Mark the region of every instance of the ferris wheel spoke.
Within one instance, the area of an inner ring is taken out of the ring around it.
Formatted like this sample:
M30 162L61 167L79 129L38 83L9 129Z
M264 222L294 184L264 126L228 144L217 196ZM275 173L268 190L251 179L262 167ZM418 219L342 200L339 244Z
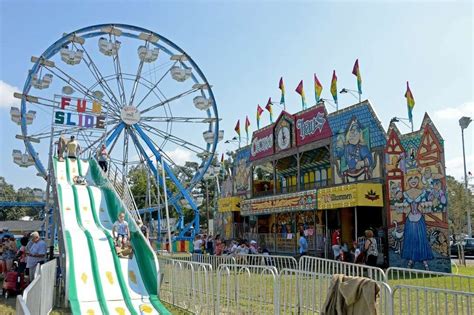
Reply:
M115 95L105 79L104 78L99 69L92 59L85 47L81 44L81 47L84 52L87 59L83 58L84 62L93 76L97 81L102 88L104 92L112 103L114 103L118 107L120 103L117 99Z
M98 138L95 140L89 145L83 149L82 149L80 153L82 154L82 153L87 151L91 149L93 147L98 143L104 140L105 139L112 133L117 129L115 128L113 129L111 129L107 130L107 132L103 134Z
M198 90L200 90L197 88L191 88L191 89L179 94L158 103L147 108L140 112L142 114L148 112L157 108L165 105L180 98L193 93Z
M66 72L57 66L56 67L56 64L54 68L58 71L54 71L51 67L46 67L46 69L61 80L63 81L77 90L85 96L87 96L102 103L105 103L106 106L110 106L114 107L114 103L104 102L104 100L101 100L96 97L86 86L76 79L71 76ZM56 104L60 104L58 102L54 101ZM118 109L117 107L116 110Z
M149 90L141 100L136 106L137 109L147 98L158 86L161 82L171 70L173 66L175 66L177 62L178 61L175 61L162 76Z
M114 129L114 133L106 140L106 145L109 146L110 144L110 148L108 153L109 155L109 157L112 153L114 148L120 137L120 135L124 129L125 129L123 124L120 125L116 127L118 128Z
M119 51L117 51L117 54L113 56L113 61L116 78L117 82L117 86L120 98L121 104L119 105L124 106L128 103L126 103L125 88L124 86L122 73L119 55Z
M173 135L169 133L156 128L150 125L145 123L141 123L140 126L142 126L144 129L153 134L168 141L172 142L185 148L195 153L199 153L203 151L206 151L206 149L185 140Z
M212 117L173 117L175 116L168 117L164 117L156 116L154 117L141 117L141 121L150 122L166 122L187 123L199 123L208 124L217 121L217 119Z
M123 177L122 179L124 182L124 186L128 172L128 168L129 146L129 141L128 128L124 128L124 143L123 150L122 169L122 173Z

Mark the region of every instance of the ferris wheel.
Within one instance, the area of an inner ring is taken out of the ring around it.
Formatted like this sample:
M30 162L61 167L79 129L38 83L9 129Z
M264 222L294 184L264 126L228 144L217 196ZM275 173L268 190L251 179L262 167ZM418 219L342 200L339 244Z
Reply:
M142 164L153 174L158 183L163 182L158 165L165 171L164 177L173 183L175 189L168 191L168 200L180 212L183 199L198 213L192 194L193 188L199 183L215 159L217 143L223 139L223 131L219 129L219 119L217 106L211 86L198 66L186 52L168 39L150 30L135 26L120 24L103 24L86 27L64 35L45 50L41 55L32 57L33 66L29 72L21 94L14 95L21 99L21 108L11 108L12 120L21 126L21 135L16 137L24 141L26 151L13 150L14 162L24 167L35 165L38 175L48 179L48 156L54 154L54 141L61 135L75 136L79 143L83 157L92 157L104 143L107 148L111 166L115 165L125 180L131 166ZM183 179L182 168L185 161L194 161L198 167ZM198 218L193 224L199 224Z

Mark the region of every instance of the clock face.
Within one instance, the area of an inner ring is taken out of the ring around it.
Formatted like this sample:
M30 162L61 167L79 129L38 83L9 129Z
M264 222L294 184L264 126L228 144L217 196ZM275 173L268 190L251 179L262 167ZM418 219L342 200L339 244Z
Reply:
M277 136L278 146L280 150L287 149L290 145L290 131L288 126L283 126L283 127L279 129Z

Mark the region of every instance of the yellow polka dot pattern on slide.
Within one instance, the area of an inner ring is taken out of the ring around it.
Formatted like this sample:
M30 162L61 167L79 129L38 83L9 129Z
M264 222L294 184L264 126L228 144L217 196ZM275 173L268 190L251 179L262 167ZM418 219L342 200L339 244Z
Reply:
M109 271L107 271L106 274L106 276L110 284L113 285L114 283L114 281L112 273Z
M87 212L88 211L88 207L86 206L84 206L83 209L84 212Z
M95 315L95 313L93 309L88 309L86 313L88 314L86 315Z
M117 313L117 314L121 315L125 315L126 313L125 309L122 307L116 307L115 309Z
M86 283L88 278L86 274L87 273L82 273L81 277L81 281L82 280L85 285Z
M140 311L144 313L152 313L153 310L151 306L147 304L144 304L140 306Z

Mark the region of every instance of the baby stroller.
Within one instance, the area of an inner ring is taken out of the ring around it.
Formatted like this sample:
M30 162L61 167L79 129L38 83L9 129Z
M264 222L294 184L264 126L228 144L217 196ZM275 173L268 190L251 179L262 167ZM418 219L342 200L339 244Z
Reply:
M2 294L6 298L13 294L16 295L21 294L28 284L24 277L24 273L20 273L18 270L18 262L14 261L12 269L6 273L3 284L2 289Z

